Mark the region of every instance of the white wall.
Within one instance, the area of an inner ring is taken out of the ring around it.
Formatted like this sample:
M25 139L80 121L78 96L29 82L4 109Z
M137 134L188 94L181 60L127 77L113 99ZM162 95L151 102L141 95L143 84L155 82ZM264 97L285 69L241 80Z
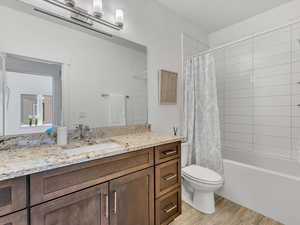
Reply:
M181 33L184 32L207 43L207 35L201 31L201 29L182 19L152 0L112 0L107 2L106 8L110 14L116 8L123 8L125 13L125 29L119 33L113 32L127 39L147 46L148 50L148 93L149 123L153 125L153 130L163 132L172 132L172 126L180 123L180 114L181 104L166 106L160 106L158 103L158 73L159 69L164 69L181 72ZM32 55L38 58L64 58L75 64L85 61L92 63L97 62L97 59L89 58L88 54L83 56L82 52L89 49L94 49L98 39L83 33L22 13L4 7L0 7L0 14L2 19L0 21L1 32L0 41L0 49L5 51L23 55ZM81 67L77 72L84 80L85 67ZM179 84L179 95L181 95L182 90ZM10 26L7 26L7 21L9 21ZM77 49L80 42L81 48Z
M209 40L211 47L214 47L228 42L237 40L253 34L277 27L300 19L300 1L294 0L294 1L280 6L266 12L250 18L246 20L215 32L209 34Z

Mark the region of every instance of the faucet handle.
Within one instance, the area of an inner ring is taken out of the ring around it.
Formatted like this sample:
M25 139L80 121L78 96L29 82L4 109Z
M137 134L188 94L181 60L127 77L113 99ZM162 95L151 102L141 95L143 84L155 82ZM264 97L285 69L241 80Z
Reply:
M87 125L85 126L84 127L85 132L86 131L90 131L91 130L89 126Z
M78 124L77 126L76 124L76 129L82 129L84 125L82 124Z

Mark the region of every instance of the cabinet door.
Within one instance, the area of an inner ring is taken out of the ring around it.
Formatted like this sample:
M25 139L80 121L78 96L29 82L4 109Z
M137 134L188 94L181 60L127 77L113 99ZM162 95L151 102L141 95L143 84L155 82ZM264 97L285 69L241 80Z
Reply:
M0 225L27 225L27 212L28 211L25 210L15 213L2 217L0 217Z
M143 170L112 181L111 181L109 185L110 193L110 209L111 221L110 225L154 225L154 173L153 168L148 168L150 169Z
M0 216L14 212L25 208L26 206L26 178L24 177L20 177L22 178L19 178L3 181L0 182Z
M95 186L66 196L37 206L31 209L31 225L108 225L108 184L107 183Z

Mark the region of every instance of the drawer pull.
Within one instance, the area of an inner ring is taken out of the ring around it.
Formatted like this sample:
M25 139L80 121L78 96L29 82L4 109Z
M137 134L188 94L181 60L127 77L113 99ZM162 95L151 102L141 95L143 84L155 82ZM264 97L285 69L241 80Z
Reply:
M108 195L107 194L103 195L105 196L105 217L108 218L109 216L109 204L108 206L109 202Z
M117 214L117 193L118 192L114 191L114 214Z
M168 175L162 178L166 181L169 181L174 179L177 178L177 174L171 174L169 175Z
M173 151L167 151L163 152L163 154L169 156L170 155L177 154L177 151L175 150L171 150Z
M177 205L174 205L168 208L166 208L163 210L165 213L169 213L177 208Z

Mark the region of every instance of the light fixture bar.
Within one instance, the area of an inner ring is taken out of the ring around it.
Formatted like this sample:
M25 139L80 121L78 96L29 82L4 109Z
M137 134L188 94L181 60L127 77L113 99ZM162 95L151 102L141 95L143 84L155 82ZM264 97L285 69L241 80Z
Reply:
M86 25L81 22L77 22L73 20L67 18L51 12L38 8L34 8L33 10L39 13L41 13L45 15L50 16L63 21L66 22L82 27L95 32L105 36L111 38L114 36L110 34L99 30L92 27L88 25Z
M121 30L122 28L122 27L101 18L98 18L88 13L86 13L82 11L76 10L75 8L71 7L64 3L57 0L42 0L44 1L51 4L61 8L69 11L73 13L76 13L81 16L89 19L93 21L101 24L107 26L116 30Z

